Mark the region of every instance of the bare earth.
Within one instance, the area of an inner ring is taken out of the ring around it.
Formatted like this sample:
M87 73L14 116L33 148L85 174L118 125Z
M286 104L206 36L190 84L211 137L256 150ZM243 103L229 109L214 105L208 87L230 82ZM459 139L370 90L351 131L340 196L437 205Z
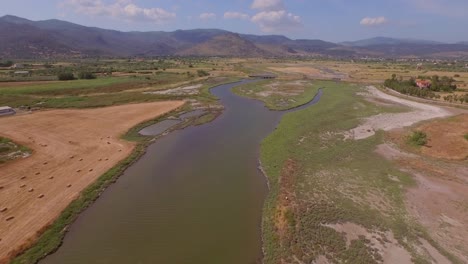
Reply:
M414 111L401 113L386 113L373 116L366 118L361 125L347 132L346 137L355 139L357 140L367 138L375 134L375 131L380 130L388 131L393 129L407 127L412 125L418 122L435 118L445 117L455 114L439 106L425 104L407 100L384 93L372 86L367 87L368 92L367 96L381 99L392 103L410 107Z
M129 155L135 147L134 143L121 140L120 136L139 123L154 118L184 105L184 101L169 101L117 106L96 109L76 110L55 110L39 112L28 115L15 116L0 118L0 135L11 139L32 149L33 153L30 157L9 162L0 166L0 263L7 262L11 255L32 243L41 231L54 221L70 202L77 198L80 192L96 180L96 179Z

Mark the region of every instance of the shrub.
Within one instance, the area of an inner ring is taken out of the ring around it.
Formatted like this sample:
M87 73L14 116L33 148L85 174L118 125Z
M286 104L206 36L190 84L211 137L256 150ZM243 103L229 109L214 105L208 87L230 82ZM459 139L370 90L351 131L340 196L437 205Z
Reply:
M73 73L69 72L63 72L58 74L58 79L62 81L69 80L74 80L76 79Z
M96 75L94 73L90 72L80 72L78 76L81 79L96 79Z
M202 77L210 75L209 74L209 73L203 70L197 70L197 73L199 77Z
M427 134L421 131L414 131L410 136L408 139L409 143L410 143L417 146L423 146L427 144Z

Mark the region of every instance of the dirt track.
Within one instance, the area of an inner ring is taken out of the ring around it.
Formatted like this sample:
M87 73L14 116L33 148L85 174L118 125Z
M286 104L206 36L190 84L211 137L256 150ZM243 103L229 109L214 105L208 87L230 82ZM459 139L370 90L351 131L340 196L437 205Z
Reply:
M25 115L0 118L0 135L11 139L32 149L34 154L29 157L0 165L0 210L5 209L0 215L0 263L6 263L8 255L18 250L35 239L39 231L52 222L69 203L77 197L82 190L96 180L97 178L131 153L136 144L119 139L121 135L137 124L156 117L183 105L183 101L172 101L116 106L96 109L76 110L54 110Z
M368 94L364 96L385 100L394 104L399 104L411 108L412 112L396 113L386 113L373 116L366 118L362 124L347 133L347 137L349 137L357 140L367 138L375 134L375 131L382 129L382 130L387 131L397 128L401 128L410 126L418 122L431 119L450 116L456 114L439 106L431 105L407 100L384 93L372 86L367 87Z

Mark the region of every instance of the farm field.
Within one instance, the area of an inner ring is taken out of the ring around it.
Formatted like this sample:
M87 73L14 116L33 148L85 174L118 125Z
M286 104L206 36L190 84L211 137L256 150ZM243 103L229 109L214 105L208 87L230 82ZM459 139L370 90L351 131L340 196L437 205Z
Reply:
M78 197L83 190L132 153L136 144L120 138L131 128L144 121L155 118L182 106L184 101L167 101L81 110L50 110L16 116L0 118L1 136L11 139L32 150L32 155L25 159L18 159L0 165L2 173L0 177L0 206L1 211L0 236L0 262L4 262L33 243L39 234L51 224L70 203Z

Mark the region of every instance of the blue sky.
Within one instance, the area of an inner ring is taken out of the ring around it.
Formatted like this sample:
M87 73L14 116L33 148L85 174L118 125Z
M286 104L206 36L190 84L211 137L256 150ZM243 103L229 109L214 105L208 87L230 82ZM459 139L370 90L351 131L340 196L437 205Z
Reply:
M228 1L202 0L38 0L8 0L1 4L0 15L10 14L34 20L56 18L84 25L127 31L170 31L178 29L209 28L219 28L241 33L264 34L281 34L293 38L321 39L335 42L380 36L424 39L448 42L468 41L468 0L234 0Z

